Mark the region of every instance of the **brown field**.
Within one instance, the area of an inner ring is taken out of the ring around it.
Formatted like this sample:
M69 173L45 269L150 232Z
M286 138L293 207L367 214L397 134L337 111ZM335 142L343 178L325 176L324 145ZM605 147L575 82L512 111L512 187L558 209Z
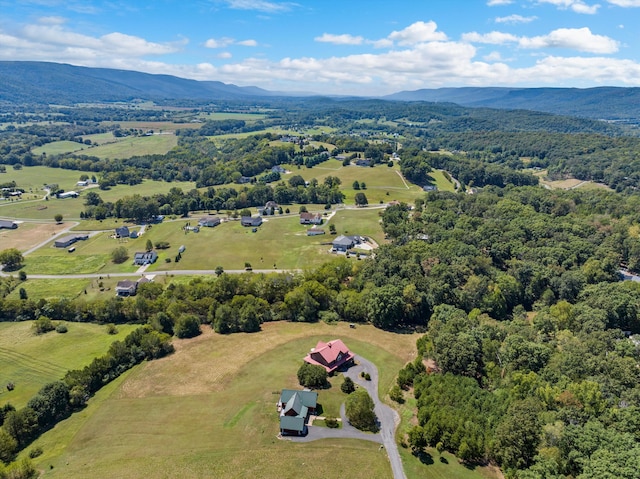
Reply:
M339 337L347 341L353 339L374 344L399 357L405 362L412 360L415 355L415 343L417 336L412 334L400 335L389 334L369 326L359 326L353 330L345 323L330 325L320 323L312 326L302 323L275 322L262 324L262 332L256 334L246 333L238 333L230 335L221 335L214 333L210 327L203 327L203 334L190 340L174 341L176 352L172 356L155 361L146 363L124 383L119 393L121 398L137 398L155 396L186 396L203 394L224 390L235 377L238 372L254 359L278 346L313 334ZM206 357L197 362L193 361L193 351L201 351L205 343L213 343ZM251 342L251 349L244 346L247 342ZM173 381L166 381L166 377L172 377Z
M4 229L0 230L0 241L1 249L15 248L23 252L49 239L54 235L69 225L66 223L61 224L49 223L31 223L24 222L19 224L18 229L12 230L8 230Z

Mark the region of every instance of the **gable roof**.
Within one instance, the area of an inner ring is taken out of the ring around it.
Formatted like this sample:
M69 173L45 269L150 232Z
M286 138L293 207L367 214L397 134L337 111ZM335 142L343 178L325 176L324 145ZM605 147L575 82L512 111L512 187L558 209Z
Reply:
M336 339L326 343L319 341L316 346L304 359L304 361L310 364L319 365L325 368L329 373L333 372L341 366L354 358L354 355L340 339Z

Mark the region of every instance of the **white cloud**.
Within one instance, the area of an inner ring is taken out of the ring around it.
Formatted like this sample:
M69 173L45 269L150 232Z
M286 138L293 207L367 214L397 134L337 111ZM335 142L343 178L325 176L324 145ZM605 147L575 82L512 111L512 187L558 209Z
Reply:
M275 13L288 11L292 8L293 4L284 2L274 2L263 0L223 0L231 9L246 10L255 10L270 13Z
M315 42L330 43L340 45L361 45L364 41L363 37L359 36L355 36L348 34L341 34L337 35L335 34L323 33L323 35L314 38Z
M212 38L207 40L204 45L208 48L214 49L221 48L225 48L230 45L234 43L235 39L227 37L223 37L218 39Z
M619 43L611 38L605 36L593 34L588 27L576 29L563 28L555 30L546 35L533 37L524 37L519 40L519 45L524 48L566 48L584 52L601 54L614 53L618 51L619 47Z
M485 56L482 58L486 61L491 62L503 61L502 57L500 53L501 52L494 51Z
M539 18L535 16L525 17L517 14L513 14L508 16L495 18L495 22L498 23L514 24L523 23L529 23Z
M44 17L41 17L37 19L38 23L45 25L61 25L67 22L67 19L63 17L59 16L48 16Z
M640 7L640 0L605 0L609 3L617 6L624 7Z
M554 5L562 9L570 9L577 13L584 14L595 14L601 5L597 5L599 4L589 5L581 0L536 0L541 3L546 3ZM626 0L619 0L624 1Z
M508 5L513 3L513 0L489 0L487 3L488 6L495 6Z
M252 39L248 39L246 40L238 41L237 44L238 45L249 47L255 47L259 44L258 43L256 40Z
M515 43L519 41L518 37L512 34L494 31L487 34L481 34L474 32L464 33L462 36L462 40L466 42L479 43L492 44L496 44Z
M437 31L437 24L432 21L426 22L418 21L402 30L392 32L387 38L390 40L398 42L401 45L411 45L424 42L435 41L443 41L447 40L446 34Z
M229 52L221 52L215 57L222 59L228 59L232 58L232 54Z

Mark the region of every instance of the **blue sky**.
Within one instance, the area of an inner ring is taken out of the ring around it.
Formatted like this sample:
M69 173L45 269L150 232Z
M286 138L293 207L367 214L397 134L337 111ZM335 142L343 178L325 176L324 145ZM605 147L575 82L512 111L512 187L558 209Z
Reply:
M216 80L243 86L253 85L271 90L304 91L328 94L381 95L403 90L463 86L531 86L586 87L603 85L640 86L640 0L311 0L291 1L269 0L108 0L0 0L0 60L36 60L167 74L200 80Z

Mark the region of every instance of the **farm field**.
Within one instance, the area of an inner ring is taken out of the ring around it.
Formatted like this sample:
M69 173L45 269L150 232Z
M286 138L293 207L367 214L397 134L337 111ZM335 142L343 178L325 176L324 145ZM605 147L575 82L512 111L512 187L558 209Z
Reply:
M22 322L0 323L0 383L3 387L0 391L0 406L9 402L17 408L25 406L29 399L36 394L41 387L47 383L61 379L68 370L80 368L90 363L94 357L100 356L106 352L113 341L122 339L138 325L118 325L118 334L109 335L104 326L84 323L66 323L69 332L61 334L54 331L41 335L34 335L31 330L32 320ZM16 385L14 391L7 391L3 386L11 381Z
M106 143L98 146L87 148L85 152L88 156L93 156L104 159L109 159L130 158L134 156L150 155L155 154L164 154L177 145L177 138L173 133L165 132L166 133L149 136L131 137L116 138L114 142Z
M22 252L41 243L65 228L66 224L57 224L53 221L48 223L20 222L18 229L12 230L4 229L0 230L0 243L3 249L15 248ZM2 209L0 209L0 214L2 213Z
M109 201L114 202L123 197L138 194L142 196L149 196L161 193L167 193L173 188L179 188L186 192L196 187L194 182L183 182L177 181L173 182L157 181L146 179L139 184L135 185L117 185L107 190L93 189L105 201Z
M375 240L379 245L385 242L383 232L380 223L380 216L385 209L375 207L375 205L370 207L355 209L339 209L328 223L336 225L336 231L337 235L343 234L346 235L358 235L370 237Z
M53 155L57 155L69 153L83 150L89 146L82 143L66 140L48 143L32 149L32 153L37 156L45 154L49 156Z
M33 166L29 167L24 167L18 170L11 168L7 168L7 172L0 175L0 182L15 181L18 187L25 189L26 191L37 195L41 199L45 194L42 188L47 184L57 184L66 191L72 190L76 190L76 183L82 174L90 176L95 173L81 171L60 169L43 166Z
M338 471L349 470L349 478L387 478L391 475L388 460L377 444L351 440L328 440L305 444L277 440L278 427L275 403L282 387L297 387L296 372L304 355L319 339L326 340L341 337L351 349L378 364L382 377L381 390L391 385L399 367L415 355L415 335L388 333L365 325L351 330L347 324L270 323L264 325L263 331L252 334L216 335L207 326L202 336L189 340L175 341L176 353L160 360L142 364L99 393L80 414L63 422L37 440L32 447L41 446L45 454L35 461L46 478L114 477L125 478L147 477L188 478L222 477L229 478L259 477L263 479L304 476L306 471L313 467L313 476L335 477ZM323 391L318 398L321 405Z

